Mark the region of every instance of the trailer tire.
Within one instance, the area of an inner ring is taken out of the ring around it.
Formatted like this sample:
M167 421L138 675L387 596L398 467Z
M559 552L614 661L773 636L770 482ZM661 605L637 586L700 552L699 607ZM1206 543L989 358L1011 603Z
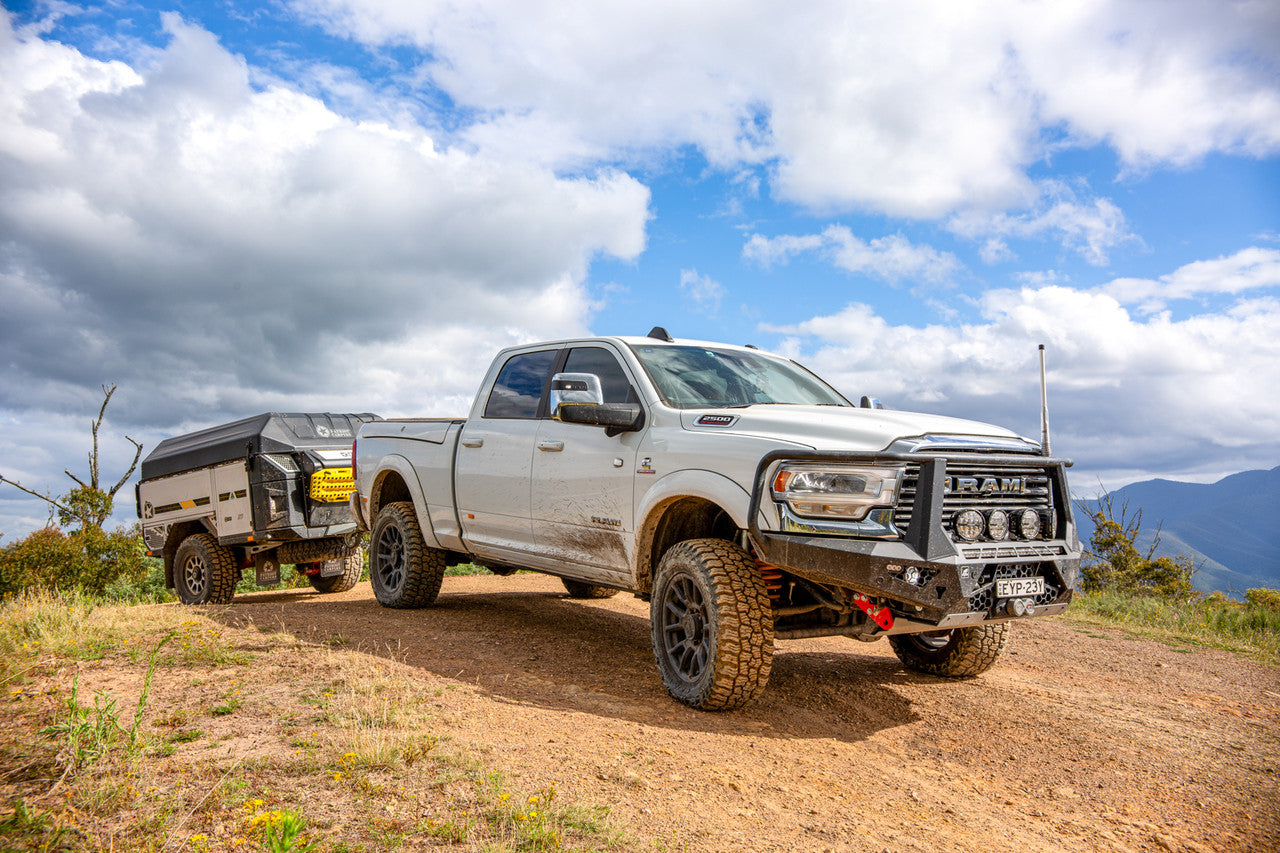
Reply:
M379 512L371 531L370 556L371 583L378 602L384 607L402 609L426 607L434 602L439 592L446 567L446 552L427 546L411 503L400 501L384 505Z
M908 669L938 676L957 678L977 676L991 668L1007 644L1009 624L1002 622L954 629L948 632L932 632L924 634L891 635L888 639L894 652Z
M680 542L665 553L658 567L651 600L651 638L657 667L668 692L679 701L702 711L735 709L758 697L764 690L770 673L774 641L771 602L756 562L737 544L717 539L698 539Z
M343 574L323 577L319 574L309 575L308 579L315 590L325 594L345 592L351 590L358 582L364 567L364 554L363 549L358 548L351 554L338 560L330 560L325 563L341 562L343 566Z
M174 558L174 588L181 602L190 605L217 604L229 604L233 599L238 579L237 562L231 551L220 545L212 535L204 533L190 535L180 543Z
M614 588L596 585L566 578L560 578L570 598L583 600L596 599L606 599L614 596L620 591Z

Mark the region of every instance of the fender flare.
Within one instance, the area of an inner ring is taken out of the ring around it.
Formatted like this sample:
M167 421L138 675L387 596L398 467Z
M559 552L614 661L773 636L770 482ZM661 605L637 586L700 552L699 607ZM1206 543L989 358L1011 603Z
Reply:
M394 473L405 483L425 542L428 547L440 549L441 545L436 538L427 507L426 497L412 463L404 456L393 454L385 457L380 461L370 489L368 519L369 526L372 531L383 502L379 500L381 488L388 475Z
M739 530L750 530L748 522L751 505L751 494L739 483L726 475L703 469L685 469L665 475L647 489L638 507L632 570L637 589L645 589L651 579L651 566L654 560L652 551L659 524L669 506L683 499L694 498L713 504L725 512Z

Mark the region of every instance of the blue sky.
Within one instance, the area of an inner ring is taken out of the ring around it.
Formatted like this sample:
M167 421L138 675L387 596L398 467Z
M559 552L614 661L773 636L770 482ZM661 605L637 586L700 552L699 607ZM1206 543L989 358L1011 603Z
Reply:
M122 1L104 4L6 3L0 27L0 475L59 494L81 468L103 383L119 384L104 431L105 475L114 480L131 456L125 433L152 447L164 436L269 410L373 411L387 416L463 415L493 351L512 343L582 334L642 334L659 323L679 337L753 343L803 360L854 398L869 393L894 407L971 417L1038 434L1037 343L1048 345L1055 450L1077 460L1073 483L1082 493L1152 477L1203 481L1280 462L1280 10L1275 3L1173 0L1081 3L817 2L784 11L774 3L644 3L489 0L453 5L375 0L284 0L267 4ZM45 507L6 486L0 493L0 532L11 538L44 523Z

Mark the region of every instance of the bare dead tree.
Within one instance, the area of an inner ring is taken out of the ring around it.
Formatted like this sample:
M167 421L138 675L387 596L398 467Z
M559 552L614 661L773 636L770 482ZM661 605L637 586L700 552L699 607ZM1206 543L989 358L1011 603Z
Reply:
M101 386L104 396L97 418L91 423L92 448L89 454L90 479L87 483L65 468L64 472L78 487L61 500L29 488L0 474L0 483L6 483L28 494L45 501L57 510L65 523L69 519L79 519L84 523L99 527L110 517L114 497L128 481L135 471L143 449L142 444L128 436L124 436L135 448L135 454L127 472L109 489L105 490L101 487L99 457L99 432L105 417L106 407L117 388L114 384L109 387L105 385Z

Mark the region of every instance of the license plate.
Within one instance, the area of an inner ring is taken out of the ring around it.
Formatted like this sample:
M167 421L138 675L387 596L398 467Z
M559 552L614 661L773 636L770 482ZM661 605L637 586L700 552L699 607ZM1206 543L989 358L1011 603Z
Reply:
M1037 596L1045 593L1045 580L1040 577L1025 578L996 579L996 598L1011 598Z

